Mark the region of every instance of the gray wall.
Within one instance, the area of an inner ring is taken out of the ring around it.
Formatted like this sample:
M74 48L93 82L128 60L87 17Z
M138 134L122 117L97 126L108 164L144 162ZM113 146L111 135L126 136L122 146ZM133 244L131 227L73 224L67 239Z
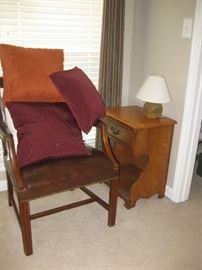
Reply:
M178 147L180 136L186 90L191 44L191 39L182 38L183 18L194 18L195 0L126 0L125 51L123 94L123 105L143 104L142 102L136 99L135 95L142 83L149 74L160 74L166 77L169 88L173 101L164 105L164 115L168 116L176 120L178 123L175 129L168 179L168 183L172 188L176 159L178 152ZM132 26L128 25L133 17ZM126 43L132 42L131 47ZM126 85L126 80L130 81Z

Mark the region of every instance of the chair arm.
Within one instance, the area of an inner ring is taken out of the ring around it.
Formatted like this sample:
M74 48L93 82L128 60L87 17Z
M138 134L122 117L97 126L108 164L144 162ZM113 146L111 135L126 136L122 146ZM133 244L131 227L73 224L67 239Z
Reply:
M6 123L5 118L5 110L2 99L0 96L0 138L2 142L3 150L4 163L6 170L6 172L10 178L13 183L14 186L20 191L25 189L25 187L23 179L20 173L20 172L16 156L13 137L12 133L9 129ZM0 87L3 87L3 79L4 78L0 77Z
M11 178L14 178L15 184L19 191L21 191L25 189L24 181L21 175L19 167L17 160L14 143L13 136L11 133L7 136L7 140L6 141L9 155L9 159L11 166L12 173L11 174ZM15 177L12 177L13 176Z
M112 162L114 166L115 171L117 169L118 171L119 167L119 164L115 157L114 156L114 155L111 148L109 141L109 136L108 138L106 125L107 124L103 123L100 119L97 124L97 128L99 129L100 133L100 134L102 145L103 150L105 154Z
M1 121L0 134L0 138L2 141L3 150L4 162L5 167L8 174L15 187L20 191L25 189L24 182L22 176L21 176L17 160L16 155L14 144L13 136L12 134L6 125L3 125L2 127L2 123Z

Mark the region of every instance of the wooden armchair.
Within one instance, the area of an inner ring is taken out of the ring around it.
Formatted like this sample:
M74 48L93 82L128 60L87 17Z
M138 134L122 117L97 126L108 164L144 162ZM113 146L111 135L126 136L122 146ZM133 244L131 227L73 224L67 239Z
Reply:
M98 203L108 211L108 225L111 226L115 225L117 198L119 178L119 166L112 153L110 147L106 134L105 127L102 123L98 123L98 127L100 131L103 145L103 152L93 148L91 156L81 156L56 159L40 162L30 165L20 169L16 157L13 137L8 128L5 118L5 110L1 101L0 126L0 137L2 141L3 149L3 154L8 186L8 200L9 206L13 206L22 232L24 251L27 256L33 254L32 243L31 220L55 213L61 211L94 202ZM30 214L30 201L57 193L71 190L79 188L90 197L84 200L34 214ZM85 187L98 182L107 182L110 188L109 197L109 203L107 203ZM3 88L3 79L0 77L0 87ZM13 195L15 191L16 196Z

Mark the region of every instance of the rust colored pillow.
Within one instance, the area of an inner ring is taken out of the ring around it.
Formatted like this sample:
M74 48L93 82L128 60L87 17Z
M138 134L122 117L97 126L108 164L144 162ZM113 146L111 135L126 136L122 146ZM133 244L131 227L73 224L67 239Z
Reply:
M106 109L104 104L97 90L91 81L88 77L82 70L77 67L68 70L51 74L50 77L53 81L59 92L60 92L73 114L76 119L80 129L86 133L88 133L92 127L100 117L101 118L105 117Z
M40 101L49 102L60 102L64 101L60 94L57 90L52 82L49 77L50 74L54 72L63 70L63 50L59 49L49 49L27 48L4 44L0 44L0 58L3 71L4 83L4 93L3 97L4 103L12 101L17 102L36 102Z
M12 118L15 127L17 131L18 142L17 149L17 157L20 168L21 168L30 164L49 159L66 157L71 156L86 155L90 155L90 153L86 148L83 141L81 133L76 121L68 107L65 103L47 103L41 102L37 103L33 102L8 102L7 106Z

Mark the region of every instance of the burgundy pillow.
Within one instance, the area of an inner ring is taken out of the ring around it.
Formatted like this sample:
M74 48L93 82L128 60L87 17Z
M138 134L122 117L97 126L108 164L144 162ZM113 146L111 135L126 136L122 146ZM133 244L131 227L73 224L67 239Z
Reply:
M17 130L18 141L17 152L17 159L21 168L32 163L52 158L56 158L77 155L90 155L90 152L85 147L80 130L74 117L68 107L65 103L50 103L18 102L9 102L7 106L13 120L14 125Z
M106 111L105 106L98 92L95 87L91 81L83 71L77 67L73 68L74 69L59 72L51 73L50 77L60 93L63 97L73 114L76 119L80 129L86 133L88 133L93 125L94 125L99 118L105 117Z

